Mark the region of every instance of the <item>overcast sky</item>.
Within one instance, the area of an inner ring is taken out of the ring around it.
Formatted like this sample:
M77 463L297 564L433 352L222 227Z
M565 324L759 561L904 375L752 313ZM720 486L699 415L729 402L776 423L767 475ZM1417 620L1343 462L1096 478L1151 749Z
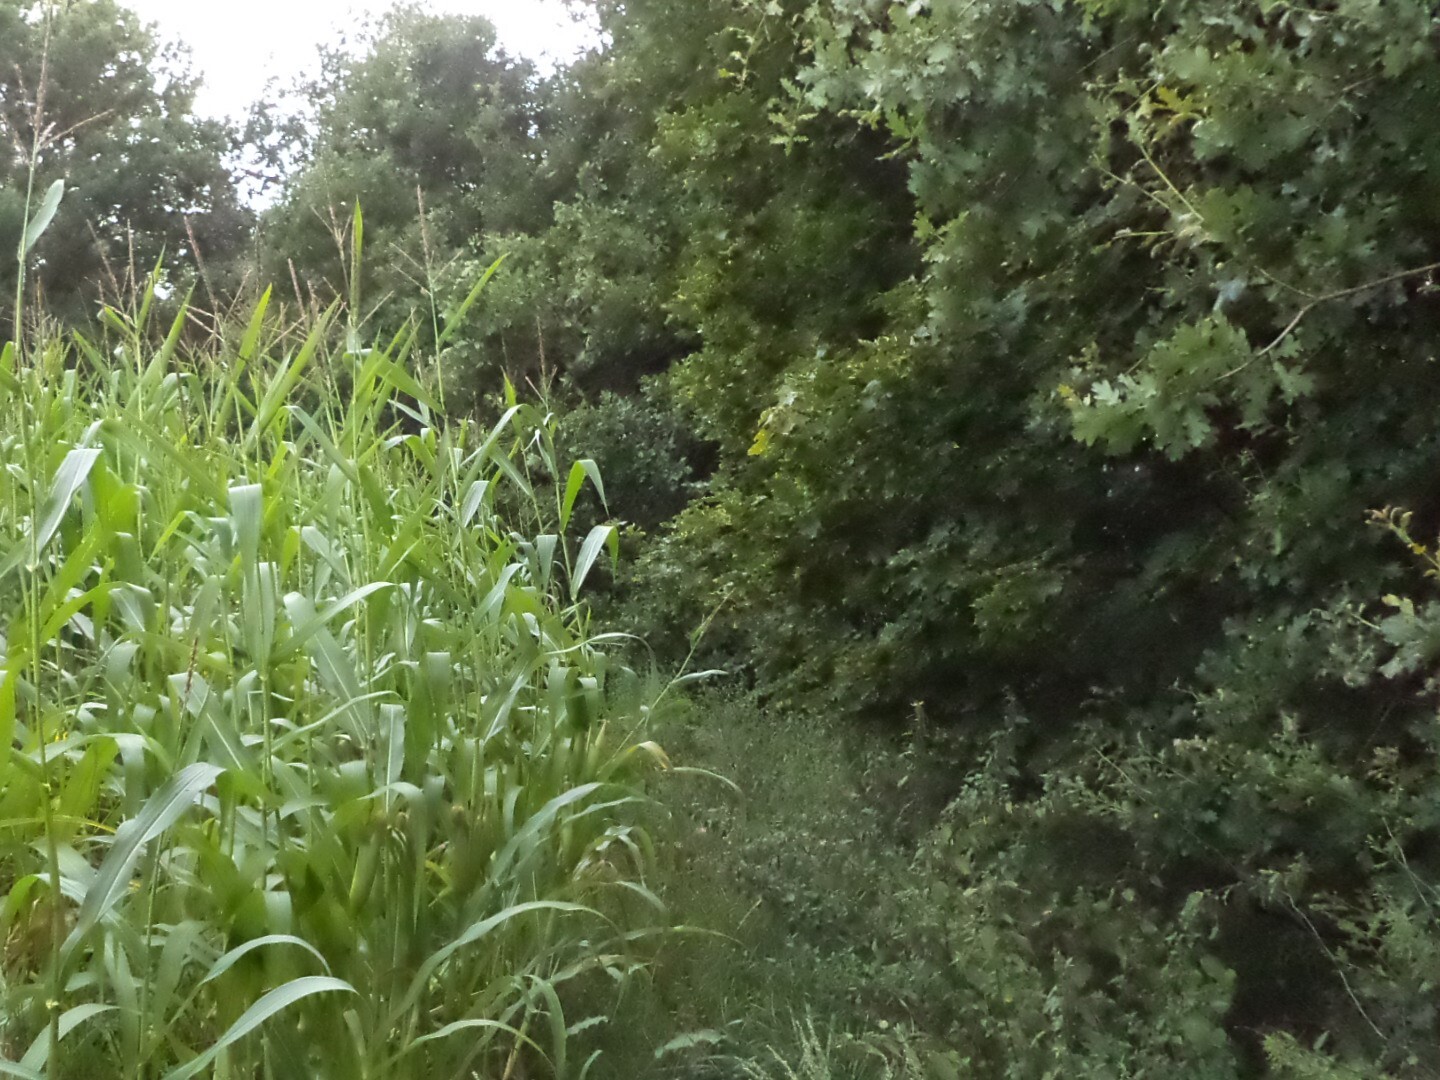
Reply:
M315 68L318 44L334 37L338 28L356 20L357 12L384 10L392 5L379 0L134 0L123 0L146 21L157 24L162 38L181 41L191 49L195 69L206 82L197 103L198 110L209 115L243 115L261 94L268 76L279 75L284 81ZM502 45L509 51L537 59L567 59L587 41L586 32L569 20L559 0L429 0L425 8L436 13L484 14L496 25Z

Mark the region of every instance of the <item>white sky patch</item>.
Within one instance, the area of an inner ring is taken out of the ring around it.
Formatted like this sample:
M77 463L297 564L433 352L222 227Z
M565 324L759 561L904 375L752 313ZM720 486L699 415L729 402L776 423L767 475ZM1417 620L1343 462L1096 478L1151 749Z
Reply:
M283 84L317 69L319 45L334 40L342 27L357 25L364 12L381 13L393 4L348 0L124 0L144 21L156 24L161 40L178 40L190 48L194 70L205 80L197 101L197 111L209 116L242 118L263 93L268 78L278 76ZM592 30L571 20L560 0L431 0L425 6L431 13L482 14L496 26L502 48L539 62L564 62L596 41Z

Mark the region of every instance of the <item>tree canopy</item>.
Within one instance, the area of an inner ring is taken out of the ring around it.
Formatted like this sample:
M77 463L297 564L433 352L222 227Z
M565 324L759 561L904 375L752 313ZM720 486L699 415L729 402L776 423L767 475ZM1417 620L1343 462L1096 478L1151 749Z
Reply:
M63 5L6 0L0 4L0 39L6 43L6 59L0 71L0 248L11 253L18 243L27 192L42 193L58 178L66 181L66 195L35 256L29 281L44 297L51 315L82 320L94 314L94 300L149 274L165 252L177 282L197 279L196 249L210 271L215 289L234 287L229 270L249 243L250 215L239 199L228 161L233 135L223 125L194 115L195 80L182 54L167 46L125 6L112 0L77 0ZM14 294L14 265L8 259L0 281L6 311Z
M306 297L345 295L346 244L343 235L357 201L363 208L371 253L364 292L378 304L390 299L389 319L403 318L414 298L430 288L452 260L486 232L542 228L550 218L541 175L542 136L547 122L546 96L532 65L500 51L492 24L478 16L433 16L412 4L395 9L325 52L319 73L299 86L306 110L303 124L289 124L261 109L251 121L249 137L267 147L273 163L292 171L279 201L264 217L264 270L271 280L300 283Z

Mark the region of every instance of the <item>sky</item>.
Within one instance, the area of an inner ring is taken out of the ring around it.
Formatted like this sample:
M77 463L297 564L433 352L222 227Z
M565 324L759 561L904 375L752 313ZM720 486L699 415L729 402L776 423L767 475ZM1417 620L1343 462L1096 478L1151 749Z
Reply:
M318 45L335 37L339 28L353 23L362 11L380 12L392 5L370 0L123 0L145 21L157 24L162 40L178 40L191 49L194 69L205 82L197 101L197 111L209 116L243 116L261 94L270 75L279 75L283 82L315 68ZM590 40L585 30L571 22L559 0L427 0L426 9L436 13L483 14L495 24L503 48L538 61L568 59Z

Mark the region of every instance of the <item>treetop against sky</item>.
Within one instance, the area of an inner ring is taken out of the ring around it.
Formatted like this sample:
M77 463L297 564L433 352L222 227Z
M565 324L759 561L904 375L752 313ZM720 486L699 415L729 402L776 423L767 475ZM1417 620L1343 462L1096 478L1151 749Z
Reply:
M163 39L179 41L191 50L195 71L205 80L196 104L199 112L214 116L242 116L263 93L267 80L276 75L283 81L315 69L318 47L337 38L342 28L357 24L366 13L381 14L395 3L358 3L353 0L250 0L246 3L195 4L189 0L125 0L143 19L156 24ZM538 61L567 59L583 48L594 32L570 19L562 0L428 0L424 8L433 13L480 14L493 21L505 49Z

